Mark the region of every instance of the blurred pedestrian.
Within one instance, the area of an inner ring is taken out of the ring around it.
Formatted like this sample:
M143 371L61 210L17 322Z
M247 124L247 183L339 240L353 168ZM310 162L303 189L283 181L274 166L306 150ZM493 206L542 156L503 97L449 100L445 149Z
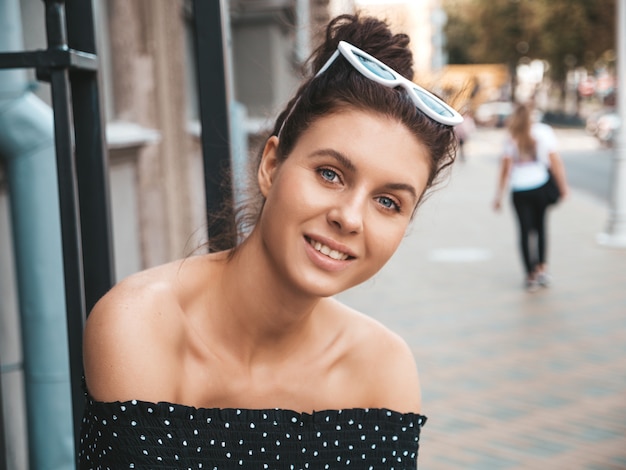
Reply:
M468 110L462 113L463 122L454 128L457 141L458 145L458 149L457 153L458 157L461 161L465 161L466 157L465 150L465 145L469 139L471 135L475 130L475 122L473 118L472 113Z
M519 232L519 244L526 275L525 286L528 291L536 291L540 286L547 287L550 281L547 264L547 210L550 205L567 197L568 189L564 166L557 150L557 140L552 128L544 123L534 122L531 106L522 104L517 106L508 121L508 136L503 151L494 208L499 211L507 185L510 187L514 209L517 216Z
M463 118L443 101L406 79L414 76L408 35L392 33L386 24L373 18L346 15L333 19L311 61L315 74L307 78L278 117L256 163L260 208L242 242L233 249L195 256L138 273L118 284L98 302L88 318L85 334L85 375L87 395L81 442L81 468L397 468L416 468L420 430L426 419L421 414L420 386L412 352L403 340L383 325L335 300L333 296L374 276L396 251L425 193L454 159L454 128Z

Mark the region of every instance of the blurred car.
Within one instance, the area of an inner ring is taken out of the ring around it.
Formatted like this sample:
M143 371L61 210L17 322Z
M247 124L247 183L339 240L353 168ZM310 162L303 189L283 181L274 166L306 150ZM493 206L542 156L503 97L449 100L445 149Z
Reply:
M478 106L475 112L474 117L476 123L482 126L503 127L506 120L513 112L514 106L510 101L493 101L484 103Z
M586 131L597 138L602 145L609 147L613 146L616 134L621 124L620 116L613 109L608 109L593 114L588 117L586 121Z

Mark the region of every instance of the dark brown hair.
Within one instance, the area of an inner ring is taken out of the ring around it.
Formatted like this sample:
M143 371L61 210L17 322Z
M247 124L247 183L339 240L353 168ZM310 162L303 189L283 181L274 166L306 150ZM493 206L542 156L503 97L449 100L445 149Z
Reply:
M451 127L436 123L419 111L404 90L389 89L369 80L353 68L345 59L339 58L321 76L315 77L316 73L336 50L340 40L346 41L375 57L409 79L413 79L413 57L408 47L410 40L406 34L393 34L385 22L375 18L352 15L341 15L332 20L327 27L325 40L314 52L309 61L312 65L312 77L303 83L296 94L278 117L274 127L273 135L281 134L278 149L279 158L287 158L302 133L317 119L347 107L376 112L393 118L403 123L429 150L432 159L431 172L427 186L432 184L441 170L451 164L454 158L454 136Z
M508 122L508 129L517 146L519 155L516 157L521 160L536 160L536 140L531 136L532 118L532 110L528 105L520 104L515 109Z
M427 190L435 184L441 172L453 163L456 149L456 142L452 127L437 123L418 110L407 94L402 89L390 89L370 80L357 71L342 57L337 58L325 72L316 77L317 72L337 49L339 42L343 40L363 50L389 66L408 79L413 79L413 60L411 51L408 47L410 40L406 34L393 34L387 23L377 18L354 15L339 15L328 24L324 40L308 60L311 70L311 77L305 80L275 122L271 135L280 136L277 152L280 161L284 161L290 154L302 134L318 119L347 108L369 111L390 117L404 124L428 150L431 159L430 172L427 184ZM251 230L256 223L264 202L259 192L237 211L239 215L237 225L240 239ZM253 170L255 175L262 155L262 146Z

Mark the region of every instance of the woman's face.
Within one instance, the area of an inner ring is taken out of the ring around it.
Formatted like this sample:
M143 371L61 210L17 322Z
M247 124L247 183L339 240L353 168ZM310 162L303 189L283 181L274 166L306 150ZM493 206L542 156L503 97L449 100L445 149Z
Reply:
M382 115L351 109L318 119L301 136L290 155L280 164L276 157L277 137L271 137L266 145L258 174L261 190L266 199L257 227L268 261L281 278L281 282L305 294L326 297L341 292L370 278L386 263L395 251L403 237L417 203L426 186L429 173L430 158L426 147L398 121Z

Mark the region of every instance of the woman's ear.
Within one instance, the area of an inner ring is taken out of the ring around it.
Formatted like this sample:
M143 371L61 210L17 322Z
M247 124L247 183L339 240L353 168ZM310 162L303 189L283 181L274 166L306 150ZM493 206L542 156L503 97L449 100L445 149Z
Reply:
M264 197L266 198L272 185L275 173L279 166L279 162L276 153L279 141L277 136L271 136L266 142L262 155L257 175L259 187Z

